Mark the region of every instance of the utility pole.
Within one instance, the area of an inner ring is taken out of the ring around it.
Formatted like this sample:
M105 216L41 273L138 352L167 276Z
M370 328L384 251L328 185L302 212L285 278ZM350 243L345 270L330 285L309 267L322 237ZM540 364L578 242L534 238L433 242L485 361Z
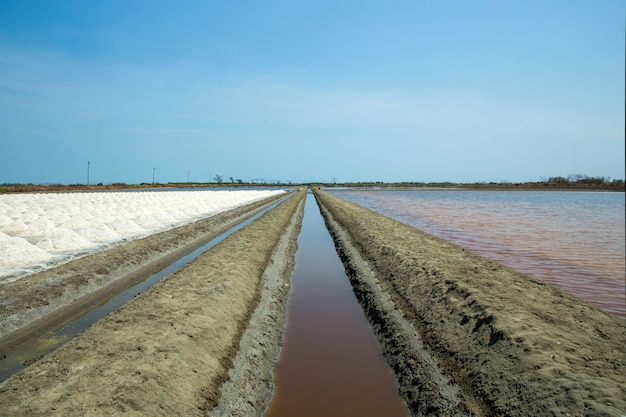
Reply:
M87 175L88 173L87 178L87 186L91 185L90 184L90 162L88 159L88 170Z
M155 182L155 172L156 168L154 166L153 169L152 184L156 183Z

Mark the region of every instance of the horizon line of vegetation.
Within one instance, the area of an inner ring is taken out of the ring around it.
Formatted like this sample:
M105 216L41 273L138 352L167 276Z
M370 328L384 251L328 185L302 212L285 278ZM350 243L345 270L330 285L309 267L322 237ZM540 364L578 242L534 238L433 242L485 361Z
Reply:
M276 180L269 182L255 180L247 182L239 179L231 178L230 182L225 181L220 177L214 182L186 182L150 183L130 184L119 182L106 184L100 183L87 185L78 183L74 184L36 184L4 183L0 184L0 193L4 192L19 191L18 188L25 188L34 191L41 191L33 189L41 187L48 188L78 189L91 188L95 189L102 188L124 188L177 187L202 187L255 186L285 186L312 185L334 187L390 187L394 186L407 187L463 187L467 188L486 187L535 187L539 186L576 188L577 187L583 188L594 187L607 189L612 188L619 188L624 189L625 183L623 179L613 179L602 177L590 177L583 175L570 175L566 177L551 177L535 182L511 182L507 181L493 182L475 182L471 183L407 181L397 182L372 181L354 182L339 182L335 179L331 182L309 182L295 183L291 181L283 182Z

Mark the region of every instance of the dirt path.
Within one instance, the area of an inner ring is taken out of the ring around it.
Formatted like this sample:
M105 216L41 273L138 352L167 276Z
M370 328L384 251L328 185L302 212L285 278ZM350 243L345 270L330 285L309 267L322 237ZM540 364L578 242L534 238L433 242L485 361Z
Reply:
M467 251L460 247L321 191L315 192L358 295L400 383L402 393L413 415L453 415L518 416L539 415L572 416L618 416L626 414L626 329L624 321L566 292Z
M52 327L82 314L103 300L131 286L213 239L227 229L258 212L285 195L256 202L191 223L107 249L100 252L65 263L51 269L24 277L12 282L0 285L0 356L18 344L26 342Z
M215 247L102 320L52 354L0 384L0 415L14 416L23 415L96 416L126 413L130 415L202 415L219 403L221 384L229 378L228 372L236 358L241 339L261 299L262 292L270 276L279 285L270 285L276 295L274 302L278 307L283 306L295 251L295 240L298 228L298 211L302 210L304 189L249 225L235 233ZM283 324L278 316L267 314L259 328L262 333L267 327L282 329ZM245 402L260 403L259 398L239 400ZM146 249L139 244L137 251ZM269 350L268 356L276 355Z

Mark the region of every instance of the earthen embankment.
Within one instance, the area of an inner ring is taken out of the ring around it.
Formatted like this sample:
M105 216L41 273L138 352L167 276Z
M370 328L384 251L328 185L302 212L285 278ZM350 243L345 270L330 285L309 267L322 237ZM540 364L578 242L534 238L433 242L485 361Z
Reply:
M280 195L252 203L168 230L112 247L90 255L78 258L49 269L0 285L0 356L17 344L23 343L66 321L83 314L94 306L155 273L213 239L221 233L272 204L285 195Z
M415 415L462 414L518 416L533 415L580 415L613 416L626 414L626 327L624 321L560 289L539 281L445 241L341 199L327 192L316 190L316 195L357 293L378 335L388 360L397 376L405 400Z
M257 327L260 337L270 328L282 329L283 323L273 308L281 309L288 292L287 285L293 264L298 217L306 191L302 190L237 232L91 327L50 355L0 384L0 415L93 416L124 414L133 415L170 415L201 416L220 402L222 384L230 378L243 335L254 320L263 322ZM268 280L274 281L268 313L255 319L255 312L261 303ZM249 359L265 357L270 369L275 346L268 351L249 355ZM263 406L259 396L239 399L259 409ZM251 375L252 383L259 380L258 375ZM265 386L252 390L269 392ZM272 340L279 341L279 336L271 336Z

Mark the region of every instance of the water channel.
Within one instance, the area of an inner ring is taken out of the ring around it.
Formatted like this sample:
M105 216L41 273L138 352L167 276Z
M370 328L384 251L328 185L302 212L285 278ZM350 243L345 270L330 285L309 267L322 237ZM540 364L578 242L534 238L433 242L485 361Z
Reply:
M26 345L22 345L0 358L0 382L32 363L57 349L101 319L111 312L116 310L142 292L147 290L162 279L172 274L237 231L249 224L291 196L287 196L271 204L237 224L229 228L208 242L159 271L149 276L144 280L133 285L116 295L104 300L81 316L66 323L60 324L58 328L52 330L46 334L29 341Z
M358 415L362 417L371 416L408 416L407 411L398 393L398 388L391 370L386 363L374 334L354 294L313 196L308 194L301 232L298 238L298 248L290 298L288 304L288 320L282 352L274 371L276 387L275 395L265 417L291 416L335 416Z

